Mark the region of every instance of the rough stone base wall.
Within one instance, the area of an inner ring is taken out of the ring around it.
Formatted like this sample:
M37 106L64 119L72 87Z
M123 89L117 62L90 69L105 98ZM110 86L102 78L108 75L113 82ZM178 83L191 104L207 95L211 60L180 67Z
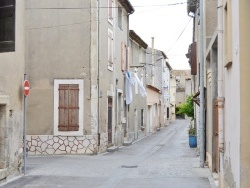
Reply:
M64 136L42 135L27 135L27 142L28 154L31 155L47 155L68 154L97 154L98 152L102 152L106 151L107 147L107 135L105 134L101 134L100 138L100 145L98 149L98 136L96 135L73 136Z
M136 132L129 132L129 138L128 136L129 141L133 141L132 142L136 140L138 140L146 136L146 135L143 131L140 131Z

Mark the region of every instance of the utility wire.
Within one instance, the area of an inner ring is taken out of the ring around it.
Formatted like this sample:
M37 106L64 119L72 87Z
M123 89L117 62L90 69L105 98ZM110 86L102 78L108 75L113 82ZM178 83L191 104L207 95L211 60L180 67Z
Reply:
M41 27L28 28L25 30L30 30L41 29L45 28L46 29L51 28L62 27L76 25L85 24L93 22L98 22L98 19L96 20L87 21L83 22L79 22L68 24L64 24L51 26ZM90 9L90 7L84 7L80 8L25 8L28 10L75 10ZM184 2L180 3L170 4L165 4L164 6L174 6L182 4L184 4ZM135 14L148 12L160 9L158 7L157 9L153 9L144 11L138 12ZM100 19L99 20L100 23L102 23L102 21L105 21L109 19L107 16L106 18ZM108 7L99 7L102 8L110 8ZM119 18L119 16L115 17L112 18ZM128 15L125 15L121 17L125 17ZM161 8L166 8L162 6L162 4ZM98 8L97 6L96 8Z
M190 22L192 18L191 16L188 22L183 29L180 34L177 38L175 42L167 51L167 53L173 48L180 38L186 29Z
M44 10L48 9L55 10L59 9L60 11L60 9L64 10L79 9L79 10L84 9L95 9L93 8L97 9L99 8L108 9L111 7L107 6L102 6L100 7L71 7L65 8L67 7L55 8L44 8L46 7L42 8L25 8L28 10L39 10L39 9L41 10L46 9ZM137 8L154 7L161 7L174 6L186 4L191 6L195 6L196 4L197 3L189 2L191 3L185 2L180 2L176 3L163 4L157 5L137 5L132 7ZM121 8L118 6L116 7L114 6L111 8Z

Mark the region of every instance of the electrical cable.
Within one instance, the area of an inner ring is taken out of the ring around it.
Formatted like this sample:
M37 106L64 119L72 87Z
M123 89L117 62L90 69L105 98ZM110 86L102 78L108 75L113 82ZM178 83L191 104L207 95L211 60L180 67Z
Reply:
M168 49L166 53L167 53L173 48L180 38L186 29L190 22L192 18L191 16L188 22L183 29L177 38L174 44Z

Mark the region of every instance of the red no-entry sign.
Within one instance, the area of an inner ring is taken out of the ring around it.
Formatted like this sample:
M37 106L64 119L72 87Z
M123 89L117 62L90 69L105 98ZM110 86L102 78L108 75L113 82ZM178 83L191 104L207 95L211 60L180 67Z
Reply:
M24 95L27 96L29 95L30 89L30 84L28 80L25 80L24 83Z

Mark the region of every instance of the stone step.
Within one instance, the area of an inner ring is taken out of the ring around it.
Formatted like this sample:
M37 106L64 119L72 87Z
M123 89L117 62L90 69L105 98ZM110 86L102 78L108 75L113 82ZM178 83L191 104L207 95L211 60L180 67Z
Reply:
M107 152L114 152L119 150L119 147L115 146L113 146L108 148L107 147Z
M132 145L132 141L124 141L123 144L123 146L128 146Z

